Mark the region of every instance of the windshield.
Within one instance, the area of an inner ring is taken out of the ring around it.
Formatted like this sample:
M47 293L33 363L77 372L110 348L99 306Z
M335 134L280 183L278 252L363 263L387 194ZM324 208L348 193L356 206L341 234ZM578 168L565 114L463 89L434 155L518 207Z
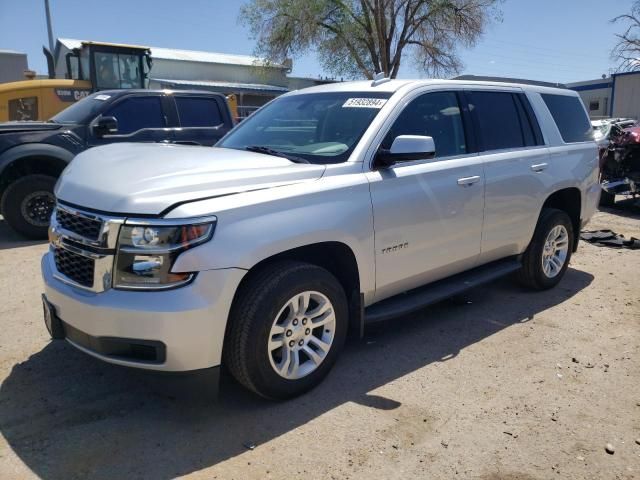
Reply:
M363 134L392 93L377 92L333 92L329 93L314 93L286 96L276 99L256 112L241 123L215 146L219 147L256 151L267 149L318 164L337 163L346 161Z
M79 124L83 123L97 115L97 114L105 104L105 101L109 99L110 95L98 93L95 93L82 99L63 110L51 118L50 121L63 124Z

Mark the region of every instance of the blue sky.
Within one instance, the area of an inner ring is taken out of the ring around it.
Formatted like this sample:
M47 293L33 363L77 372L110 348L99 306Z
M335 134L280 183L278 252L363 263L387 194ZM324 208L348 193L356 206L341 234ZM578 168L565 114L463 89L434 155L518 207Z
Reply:
M630 11L632 0L505 0L502 6L503 22L492 25L474 48L460 51L465 67L463 73L505 76L551 81L566 82L597 78L614 67L608 55L615 41L614 34L623 27L609 24L611 17ZM55 36L174 48L201 50L240 54L253 54L254 44L245 28L236 21L241 1L205 0L75 0L50 0ZM46 66L41 50L47 39L43 0L0 0L0 48L27 52L30 68L45 74ZM294 75L305 76L327 75L313 54L294 59ZM400 77L407 78L425 76L405 58Z

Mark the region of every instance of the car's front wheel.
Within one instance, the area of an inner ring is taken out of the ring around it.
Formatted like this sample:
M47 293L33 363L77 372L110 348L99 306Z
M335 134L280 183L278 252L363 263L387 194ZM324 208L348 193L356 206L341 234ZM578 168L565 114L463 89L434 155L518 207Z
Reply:
M35 239L46 239L50 219L55 203L53 191L57 179L48 175L34 174L25 176L15 181L8 186L3 194L0 207L5 220L16 231L28 238Z
M547 208L542 211L531 242L523 256L521 269L518 276L521 283L533 289L542 290L551 288L557 284L563 277L569 264L575 240L573 227L570 217L562 210Z
M330 371L346 338L348 319L348 308L345 292L336 278L328 271L320 267L302 262L285 261L274 264L251 276L241 288L232 308L224 351L225 362L234 377L247 388L264 397L274 399L286 399L302 394L317 385Z

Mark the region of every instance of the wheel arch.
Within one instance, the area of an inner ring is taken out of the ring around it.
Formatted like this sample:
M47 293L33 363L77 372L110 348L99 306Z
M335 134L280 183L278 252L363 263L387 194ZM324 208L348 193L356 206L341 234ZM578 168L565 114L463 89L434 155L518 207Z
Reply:
M577 251L581 221L582 195L580 189L576 187L567 187L553 192L545 201L542 206L542 211L546 208L554 208L566 212L571 220L574 231L574 239L573 252Z
M343 288L349 304L349 322L348 331L350 335L360 337L363 330L363 314L364 304L360 286L360 275L355 253L346 243L335 241L326 241L300 246L283 251L263 259L251 267L243 277L236 290L232 304L238 301L239 293L247 282L260 272L276 263L287 260L303 262L315 265L325 269L334 275ZM230 330L228 322L225 331Z
M26 144L17 146L3 153L0 157L0 196L11 182L23 176L31 174L44 174L57 178L72 159L74 155L70 152L62 148L53 145L39 144Z

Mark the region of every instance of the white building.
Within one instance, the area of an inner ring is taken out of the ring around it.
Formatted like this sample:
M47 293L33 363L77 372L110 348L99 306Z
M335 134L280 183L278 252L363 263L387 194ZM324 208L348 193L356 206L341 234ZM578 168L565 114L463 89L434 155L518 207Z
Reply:
M607 117L640 119L640 71L614 74L607 78L567 84L567 87L579 93L592 119Z
M567 87L579 93L591 119L596 119L610 116L611 98L613 81L612 78L601 79L577 82L567 84Z

